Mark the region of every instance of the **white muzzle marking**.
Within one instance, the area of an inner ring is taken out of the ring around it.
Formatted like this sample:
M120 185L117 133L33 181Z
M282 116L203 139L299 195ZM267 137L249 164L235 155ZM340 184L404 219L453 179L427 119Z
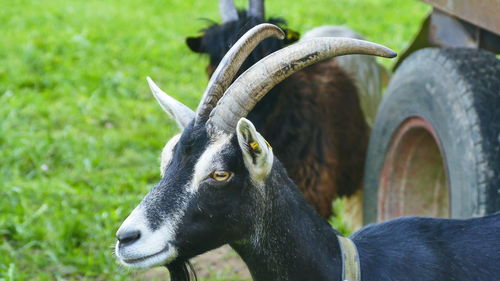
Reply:
M120 245L120 241L116 243L115 250L116 255L121 263L127 267L140 268L146 268L160 265L167 264L177 257L177 249L169 242L173 240L176 223L176 219L167 219L157 231L151 231L147 224L144 207L141 203L129 216L122 224L117 233L123 233L129 231L140 231L141 235L139 239L129 245Z

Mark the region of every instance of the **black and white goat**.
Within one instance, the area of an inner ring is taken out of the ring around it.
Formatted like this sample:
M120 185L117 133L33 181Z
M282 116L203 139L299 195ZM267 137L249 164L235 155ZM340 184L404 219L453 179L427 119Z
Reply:
M264 137L276 148L274 152L279 158L290 176L299 187L308 201L323 217L328 218L331 214L331 204L333 199L339 196L347 196L358 200L357 204L349 204L349 214L356 217L357 226L361 226L360 196L350 196L360 193L369 135L369 129L365 119L375 116L373 110L381 97L380 90L380 68L373 57L352 55L325 61L306 68L277 84L256 106L247 116ZM284 19L265 17L263 0L249 0L248 11L237 11L232 0L218 0L223 23L211 25L203 31L201 36L187 38L186 43L193 52L209 55L208 75L211 75L229 49L246 31L259 24L266 22L284 27L285 39L269 38L260 43L250 54L240 67L240 74L266 56L298 40L298 33L287 28ZM308 31L303 38L324 37L348 37L361 39L359 35L345 27L322 26Z
M310 207L273 152L272 148L245 117L260 99L277 83L293 73L318 61L335 56L353 53L394 57L395 53L385 47L364 41L342 38L317 38L301 42L271 54L250 68L231 84L239 66L254 46L263 39L271 36L282 37L281 29L265 23L252 29L239 40L227 54L213 75L196 113L168 98L149 80L153 93L184 129L175 143L171 143L162 178L123 223L117 233L116 256L127 267L146 267L166 265L170 272L172 280L190 280L190 273L186 265L190 258L225 244L231 245L247 264L254 280L342 280L348 276L361 276L359 280L453 280L457 281L480 280L486 281L497 280L500 275L500 214L468 220L458 220L423 218L403 218L364 228L348 239L340 236Z

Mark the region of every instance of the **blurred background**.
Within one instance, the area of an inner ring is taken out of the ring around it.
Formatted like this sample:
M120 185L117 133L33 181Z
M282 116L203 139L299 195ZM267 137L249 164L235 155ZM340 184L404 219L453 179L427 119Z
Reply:
M164 144L177 130L174 122L167 117L150 94L145 77L150 76L170 95L195 108L207 82L205 70L207 58L189 51L184 42L185 37L195 35L213 20L219 22L217 1L171 0L44 0L0 0L0 280L135 280L154 279L142 273L131 272L118 265L113 254L116 229L159 177L159 155ZM318 25L346 25L365 36L368 40L383 44L399 52L409 44L430 8L417 0L327 0L309 1L267 0L266 15L284 17L291 28L302 33ZM237 7L246 7L246 1L236 0ZM387 66L392 66L394 60L380 60ZM211 280L228 280L215 274ZM160 278L168 278L164 269Z

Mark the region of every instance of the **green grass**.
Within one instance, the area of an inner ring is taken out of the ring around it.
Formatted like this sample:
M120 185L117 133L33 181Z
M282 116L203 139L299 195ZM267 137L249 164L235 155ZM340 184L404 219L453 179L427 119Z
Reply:
M184 37L195 34L207 23L199 18L218 19L216 1L172 0L76 0L14 1L0 0L0 280L136 280L129 271L117 265L110 246L114 244L114 234L119 225L147 191L159 178L159 153L166 140L177 131L174 123L165 116L149 93L145 79L149 74L164 89L194 109L207 81L204 71L206 58L190 53L184 43ZM267 3L268 14L287 18L291 28L303 32L315 26L327 24L345 24L362 33L370 40L384 44L398 51L403 49L418 29L419 23L429 8L415 0L342 0L300 1L274 0ZM240 8L247 1L236 1Z

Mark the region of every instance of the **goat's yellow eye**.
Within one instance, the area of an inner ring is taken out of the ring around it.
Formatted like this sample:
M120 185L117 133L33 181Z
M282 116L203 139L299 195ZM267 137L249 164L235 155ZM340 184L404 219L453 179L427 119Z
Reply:
M231 175L231 173L227 171L215 171L210 174L211 178L212 178L217 181L225 181L229 179Z

